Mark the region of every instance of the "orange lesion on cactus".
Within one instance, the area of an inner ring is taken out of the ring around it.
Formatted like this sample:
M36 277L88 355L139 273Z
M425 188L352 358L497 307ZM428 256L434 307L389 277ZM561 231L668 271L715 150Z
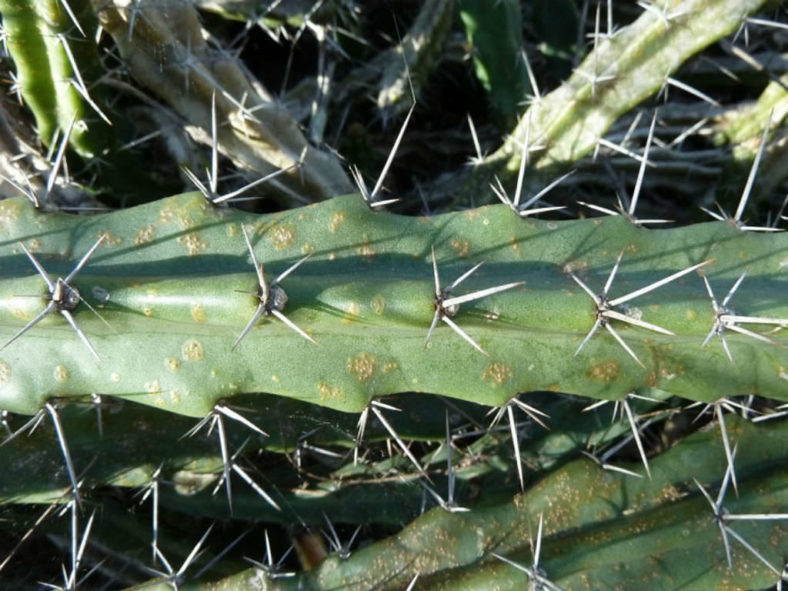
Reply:
M11 374L11 369L9 365L4 361L0 359L0 385L4 385L10 380Z
M69 372L67 368L62 365L57 365L54 369L53 373L54 377L57 382L63 383L67 381L69 377Z
M106 230L104 230L98 233L97 238L100 238L101 236L105 236L103 241L107 246L112 247L116 247L120 246L123 242L123 238Z
M4 200L0 202L0 227L14 221L18 218L21 204L15 200Z
M139 246L150 243L154 240L156 232L156 226L153 224L149 224L142 227L136 234L133 240L134 246Z
M158 379L154 379L153 381L147 382L143 385L146 392L150 394L157 394L161 393L161 386Z
M347 364L347 370L356 377L359 382L364 383L370 380L376 372L378 359L366 352L362 352L358 356L349 358Z
M586 376L592 379L610 382L616 379L620 373L620 364L614 360L606 360L593 364L586 372Z
M160 210L159 215L159 219L162 223L169 224L174 221L176 216L175 211L173 207L168 205Z
M165 365L170 371L175 372L179 370L182 362L178 359L173 357L169 357L164 360Z
M295 242L296 236L296 229L294 224L286 222L283 222L275 225L268 230L267 234L274 247L279 251L290 247Z
M500 387L510 381L513 375L513 370L511 366L502 362L494 361L486 366L482 374L482 378L486 381L490 382L495 387Z
M377 255L377 251L371 246L369 238L365 233L362 238L362 242L357 246L356 251L363 257L368 261L375 257Z
M372 307L374 311L377 315L382 315L384 311L385 307L385 298L381 295L377 295L372 298Z
M332 214L329 225L329 230L331 233L335 233L338 231L339 227L346 219L346 213L342 211L336 211Z
M206 323L206 315L205 308L199 304L195 304L191 309L191 315L194 320L199 323Z
M316 385L321 401L334 400L344 398L344 390L340 387L331 386L330 384L321 381Z
M182 359L185 361L198 361L204 359L204 353L202 344L195 339L188 339L182 346Z
M467 258L470 253L470 241L466 239L464 240L458 239L454 239L451 243L452 248L459 258Z
M15 307L11 307L10 310L14 317L21 320L26 321L30 320L33 316L29 311L24 309Z
M360 312L360 307L358 303L354 301L348 302L345 307L345 314L341 321L344 324L350 324L358 319Z
M207 248L208 244L206 241L202 240L196 232L191 232L181 236L177 240L178 243L186 247L189 256L194 256L199 254Z

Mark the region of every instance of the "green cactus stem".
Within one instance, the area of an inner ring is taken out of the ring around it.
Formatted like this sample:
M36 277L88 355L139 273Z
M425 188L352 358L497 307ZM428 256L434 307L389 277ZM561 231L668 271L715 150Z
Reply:
M75 123L70 139L70 145L84 158L95 158L112 146L114 135L104 112L103 100L91 85L101 74L102 70L93 36L98 23L88 0L70 0L68 5L82 32L78 31L63 3L57 0L45 0L38 2L13 2L5 0L0 3L9 50L13 56L21 92L34 114L40 138L44 145L49 145L57 131L65 133L73 119ZM77 90L80 80L91 94L86 97ZM82 71L74 71L75 63Z
M314 570L289 578L269 577L262 569L251 569L215 583L192 583L192 589L317 589L360 588L400 589L407 586L418 574L417 589L521 589L535 580L496 555L531 569L541 515L543 524L538 574L561 588L629 588L661 582L660 588L727 589L759 589L776 582L788 548L786 520L728 520L724 524L749 543L772 567L768 567L729 534L733 570L728 567L724 544L711 507L700 491L701 485L716 499L727 461L714 429L692 435L652 461L652 479L640 479L604 470L586 458L568 463L522 494L502 503L477 508L469 513L451 513L437 507L414 521L401 532L343 558L333 553ZM785 423L757 426L733 417L729 423L741 445L737 460L739 497L729 490L722 503L729 514L779 513L788 503L788 473L783 465L788 443Z
M297 484L289 470L272 465L264 472L269 494L278 500L280 510L262 502L251 488L237 488L233 492L233 517L321 525L324 511L343 523L397 524L417 516L422 505L424 491L401 457L370 463L343 464L343 456L356 445L357 416L277 396L256 394L233 399L233 406L268 435L250 438L251 432L241 424L225 418L226 443L233 449L249 449L240 457L251 465L260 447L268 454L295 454L304 444L339 449L335 465L321 480L308 487ZM83 488L149 486L155 479L176 484L161 493L161 506L172 512L212 515L219 520L231 517L225 496L210 494L224 468L216 436L205 433L184 438L194 425L194 420L132 403L102 400L98 405L73 403L62 407L59 412L73 464L82 474ZM581 413L585 401L543 393L530 401L549 415L558 432L539 427L521 444L520 455L529 467L528 482L581 449L594 448L614 440L631 429L624 421L609 422L609 410ZM0 447L0 464L6 477L0 483L0 505L67 502L68 479L52 425L48 423ZM487 433L469 446L466 456L478 459L456 467L458 503L469 503L475 486L488 491L511 488L512 446L505 435ZM393 429L405 440L444 443L446 406L439 398L410 394L387 397L386 401L401 411L387 415ZM450 415L450 428L460 427L470 420L479 427L489 424L486 407L456 401ZM446 449L420 458L438 491L446 489ZM387 485L387 495L400 499L382 512L375 501L380 478L397 469L403 476ZM371 420L365 429L363 444L368 445L391 436L379 421ZM641 400L635 410L643 412L654 405Z
M496 174L503 181L513 183L517 173L526 136L526 128L530 126L531 146L546 146L529 154L531 166L537 174L530 175L526 186L541 187L545 177L563 169L562 164L574 162L591 153L608 130L621 116L664 87L668 76L672 76L686 60L708 46L736 30L747 16L757 11L765 4L765 0L670 0L651 10L646 10L631 24L610 35L600 36L598 43L566 82L534 103L522 114L516 127L501 146L470 171L436 183L436 190L444 194L460 193L466 196L485 189Z
M746 391L785 401L788 354L785 347L787 235L754 235L722 221L669 230L643 230L621 217L560 222L521 219L500 205L424 219L371 211L356 194L280 214L258 215L215 208L197 194L186 194L139 207L88 218L38 212L25 200L8 200L2 203L3 279L0 283L0 322L9 338L45 307L45 286L16 242L23 241L53 278L64 277L102 234L107 238L71 283L102 318L80 303L71 313L102 359L97 361L60 316L52 314L0 352L0 407L16 412L35 413L47 399L95 393L124 397L192 416L205 416L219 399L263 390L349 412L362 411L374 397L410 390L446 395L489 405L502 405L518 392L551 390L611 400L650 386L693 400L708 402ZM256 278L240 226L250 227L257 256L270 280L308 252L314 256L282 282L289 298L283 314L319 344L310 343L273 315L262 318L233 352L232 346L257 309ZM520 281L522 286L462 305L452 321L488 354L481 353L441 322L425 349L425 339L436 312L430 250L434 245L442 288L481 261L487 262L453 292L453 296ZM607 324L606 304L599 308L575 280L600 293L619 257L622 263L610 290L611 326L629 351L603 326L577 351L595 324ZM698 270L707 277L719 303L744 272L746 276L724 310L715 311ZM630 301L624 296L691 267L697 269ZM651 323L670 335L620 322L621 318ZM768 318L771 324L740 324L732 317Z

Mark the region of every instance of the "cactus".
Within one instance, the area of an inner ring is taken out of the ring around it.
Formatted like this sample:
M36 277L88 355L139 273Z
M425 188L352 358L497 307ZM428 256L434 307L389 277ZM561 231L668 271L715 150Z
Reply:
M395 536L356 552L349 558L332 557L317 568L296 578L277 579L259 568L234 575L230 580L204 585L199 588L271 589L404 588L417 574L420 587L430 589L522 588L529 583L572 589L580 585L595 588L638 585L642 580L665 581L669 589L689 585L705 587L768 585L775 576L763 563L748 562L732 573L718 566L723 550L718 542L720 532L701 490L711 484L712 492L728 483L717 481L717 476L725 467L725 456L711 441L719 435L709 432L695 434L654 461L652 480L633 480L625 475L607 473L586 458L566 464L523 495L467 513L450 513L437 508L421 516ZM749 514L786 505L785 440L785 426L760 430L756 437L751 426L734 421L742 441L751 437L751 462L776 468L766 475L756 469L738 498L724 497L724 504L729 515ZM781 525L752 522L742 538L780 538ZM785 545L776 544L764 553L778 559L784 555ZM732 544L732 554L746 561L746 550L738 544ZM744 492L746 486L749 490L765 487L774 492L768 496ZM744 532L746 520L736 520L737 530ZM741 469L747 462L743 455L737 458ZM456 552L444 552L448 540Z
M0 581L3 587L216 588L559 588L632 586L757 589L783 581L788 558L785 409L788 398L788 240L784 228L784 76L725 62L738 87L690 58L741 27L761 44L752 56L734 39L704 52L715 60L723 50L762 65L784 50L782 37L764 32L786 13L760 0L673 0L640 7L562 3L572 18L558 24L544 4L503 3L490 13L478 2L431 1L388 24L356 2L274 3L175 0L0 2L7 52L1 67L15 69L22 106L2 97L0 239ZM289 89L256 58L259 47L277 51L252 24L279 40L314 35L315 75L296 60ZM466 83L462 113L433 101L457 94L457 81ZM455 163L473 153L471 166L444 175L439 152ZM353 189L328 142L352 161ZM409 95L418 98L398 133L386 125L410 107ZM670 87L665 106L635 108ZM651 217L677 219L675 227L645 229ZM231 49L240 22L249 48ZM681 205L688 196L716 220ZM259 80L283 86L281 102ZM575 71L559 84L562 69L574 58ZM372 190L364 177L382 171Z
M744 391L788 400L783 386L786 358L780 334L745 336L721 325L696 269L701 270L720 299L744 271L747 275L730 304L743 317L762 317L767 330L786 326L788 307L781 273L788 237L746 234L722 221L672 230L642 230L622 218L556 222L521 219L503 205L421 219L371 211L355 194L309 207L266 216L216 209L194 192L109 214L86 217L38 213L26 200L7 201L2 238L6 244L34 245L52 278L65 276L100 235L108 237L72 281L86 304L76 303L73 316L102 358L98 363L91 348L79 346L72 330L56 316L46 318L1 352L7 378L1 389L4 409L32 414L49 398L101 392L200 418L219 401L246 392L267 391L350 412L360 412L376 397L414 389L499 407L519 391L552 390L610 400L647 387L657 387L687 399L708 402ZM307 332L318 348L275 318L258 322L233 351L244 326L256 315L255 275L240 228L254 228L252 247L272 277L305 253L314 255L282 283L287 295L286 317ZM524 285L462 306L452 322L479 345L481 354L445 325L438 326L425 350L424 342L436 309L430 248L433 244L443 287L477 262L486 264L462 285L468 292L520 281ZM20 249L5 265L8 277L0 286L9 336L41 312L41 279ZM609 321L572 277L599 294L614 266L618 269L608 295L614 315ZM631 301L628 295L678 273L685 274ZM725 353L728 346L733 359L745 357L752 371L741 372ZM585 336L602 321L614 332L599 330L583 345ZM701 346L716 325L723 338ZM143 348L128 343L128 332L147 344ZM73 260L60 261L49 253L73 253Z

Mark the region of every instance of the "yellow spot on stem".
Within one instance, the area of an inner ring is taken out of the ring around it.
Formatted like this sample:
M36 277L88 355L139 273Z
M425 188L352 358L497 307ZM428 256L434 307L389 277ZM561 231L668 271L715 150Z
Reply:
M164 223L170 223L174 220L175 216L175 211L171 206L167 206L162 209L159 214L159 219Z
M270 231L268 235L276 250L282 250L288 248L294 243L296 234L295 227L292 223L284 223L275 225Z
M507 383L511 378L513 374L512 368L510 365L496 361L487 365L483 371L482 376L483 379L492 383L494 387L499 387Z
M104 240L105 244L111 247L116 247L121 245L123 241L121 237L114 234L108 231L102 231L97 235L97 239L102 235L107 236Z
M346 316L342 319L342 323L349 324L357 319L360 313L360 305L356 302L349 302L345 308Z
M346 217L345 212L337 211L332 214L329 226L330 233L336 233L340 225L345 221Z
M399 363L395 362L388 362L384 364L383 368L383 372L385 373L389 373L399 368Z
M372 300L372 306L376 314L380 315L383 314L385 306L385 298L381 295L375 295Z
M357 252L363 257L368 260L369 260L376 256L377 252L370 244L368 238L365 234L361 245L356 248Z
M134 245L140 246L151 242L155 239L156 228L154 224L149 224L140 229L135 236L133 240Z
M19 210L19 202L4 200L0 202L0 226L17 219Z
M206 474L194 472L187 470L182 470L177 472L173 475L174 491L180 495L189 496L196 494L205 489L216 481L216 476L212 474Z
M9 365L4 361L0 360L0 385L7 383L10 378L11 374L11 370Z
M317 385L317 389L321 400L323 401L333 399L340 399L344 397L344 390L340 387L333 387L325 382L319 382Z
M608 382L612 381L619 376L620 366L618 362L614 360L609 360L597 363L591 366L586 373L587 376L592 379Z
M176 358L169 357L164 360L166 366L170 371L175 372L180 368L181 364L180 360Z
M203 323L206 321L206 317L205 310L203 306L199 304L195 304L191 309L191 313L192 317L195 321L199 323Z
M121 377L118 373L114 373L114 372L110 374L110 380L113 382L117 383L121 381Z
M470 252L470 241L466 239L466 240L455 239L451 242L451 246L459 258L467 258Z
M62 365L57 365L54 369L54 377L57 382L63 383L67 381L69 377L69 373L66 367Z
M182 344L182 359L185 361L198 361L204 359L204 354L202 344L195 339L190 339Z
M21 320L27 321L32 318L31 314L26 310L19 308L14 307L10 309L13 316Z
M588 260L573 260L566 263L563 267L564 272L568 273L571 272L576 272L583 271L588 269ZM596 219L595 217L591 219Z
M143 308L143 314L147 317L151 317L153 314L153 312L151 308L146 306L146 307Z
M177 239L178 243L185 246L189 255L193 256L198 254L207 247L207 242L200 239L197 233L191 232L181 236Z
M347 364L347 369L350 373L354 374L358 381L364 383L371 379L376 370L377 364L377 359L368 353L363 352L356 357L349 358Z
M161 387L157 378L151 382L146 382L144 385L145 390L150 394L159 394L161 391Z
M271 379L274 383L278 383L277 384L281 382L281 377L275 374L273 375L272 375Z

